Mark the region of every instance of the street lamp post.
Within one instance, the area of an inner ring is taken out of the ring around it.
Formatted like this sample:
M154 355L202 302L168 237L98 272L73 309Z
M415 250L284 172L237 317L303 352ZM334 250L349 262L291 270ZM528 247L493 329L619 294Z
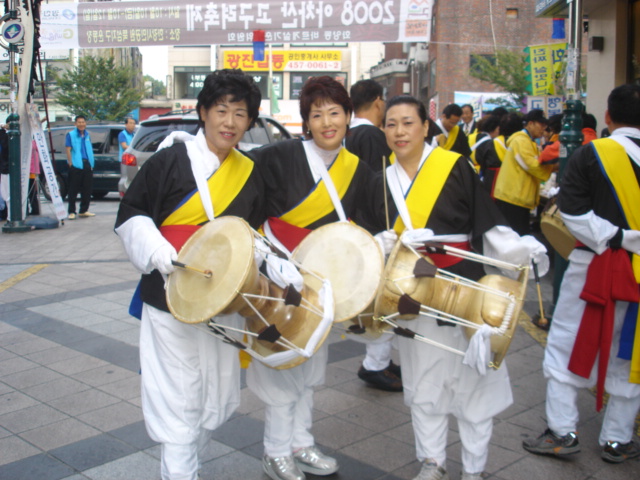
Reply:
M8 134L9 140L9 183L10 191L9 220L2 226L2 231L6 233L14 233L30 231L31 227L25 224L23 217L22 198L20 140L20 118L18 112L17 98L18 90L16 56L18 52L17 42L10 42L8 47L10 75L10 98L11 112L7 119L9 126ZM16 0L10 0L10 11L3 17L4 21L10 20L14 21L18 20L16 5ZM13 22L14 28L22 29L20 23ZM7 38L8 29L3 29L3 35Z

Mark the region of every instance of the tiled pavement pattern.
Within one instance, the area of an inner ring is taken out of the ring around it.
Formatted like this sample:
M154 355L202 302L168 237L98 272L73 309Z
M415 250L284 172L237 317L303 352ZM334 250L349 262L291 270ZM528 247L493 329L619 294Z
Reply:
M0 234L0 480L92 479L97 480L153 480L159 478L159 448L145 433L140 406L138 343L138 321L127 315L127 306L137 279L112 229L119 200L108 197L91 205L97 217L68 221L61 228L17 234ZM364 352L363 345L332 332L326 385L316 391L314 433L321 448L339 458L340 472L328 478L347 480L413 479L421 467L415 459L409 410L403 404L402 395L369 389L355 376ZM520 326L507 356L516 402L496 419L486 478L507 480L568 479L630 480L640 478L640 461L634 460L620 466L601 462L597 438L602 416L596 413L591 392L580 393L582 453L565 460L534 456L522 451L521 440L540 433L544 427L545 382L541 372L542 346ZM241 406L232 419L213 434L201 476L206 480L266 480L261 471L263 412L261 402L244 387ZM460 444L454 420L448 446L448 469L453 480L460 479ZM538 307L534 284L524 310L535 315ZM546 307L551 301L550 275L542 283Z

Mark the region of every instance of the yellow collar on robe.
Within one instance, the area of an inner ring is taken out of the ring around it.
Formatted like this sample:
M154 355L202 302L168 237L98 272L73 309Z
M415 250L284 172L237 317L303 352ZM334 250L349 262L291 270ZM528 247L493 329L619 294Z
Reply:
M596 140L592 142L605 175L608 179L629 226L632 230L640 230L640 186L637 181L635 173L624 147L612 139L607 138ZM629 381L633 383L640 383L640 313L636 325ZM635 253L632 257L632 265L636 282L640 283L640 256Z
M500 161L502 162L504 159L507 150L506 145L505 138L503 135L499 135L499 136L495 138L493 142L494 144L495 150Z
M219 216L223 213L242 190L253 170L254 162L233 148L230 153L220 166L207 181L210 193L215 215ZM202 206L202 201L199 193L196 189L192 194L183 201L164 221L161 225L199 225L209 221Z
M448 132L448 136L445 137L445 133L438 135L438 145L446 150L451 150L460 132L460 128L457 124Z
M433 208L456 162L460 158L460 154L437 147L429 155L418 172L410 188L405 200L411 219L413 228L425 228ZM399 236L405 230L405 226L399 214L393 227Z
M328 215L335 210L329 193L323 180L320 180L312 191L294 208L279 217L282 220L294 226L305 228ZM351 184L359 163L359 158L342 147L336 159L328 170L329 175L333 182L340 200L343 198Z

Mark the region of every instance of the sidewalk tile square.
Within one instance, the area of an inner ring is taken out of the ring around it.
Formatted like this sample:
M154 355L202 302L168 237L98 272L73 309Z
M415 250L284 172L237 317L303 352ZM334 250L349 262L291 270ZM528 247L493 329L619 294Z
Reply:
M22 392L43 402L47 402L59 398L83 391L87 390L91 387L68 377L62 377L62 378L48 382L22 389Z
M4 348L17 354L22 356L56 347L57 344L48 340L41 338L37 338L24 342L10 345L6 345Z
M91 370L87 370L71 375L75 379L95 387L99 387L106 384L132 377L138 377L138 374L126 369L111 364L107 364Z
M36 400L21 393L16 391L13 391L0 396L0 415L1 415L32 406L38 403Z
M74 473L73 469L59 461L45 454L39 454L5 465L0 465L0 478L10 480L27 480L42 479L51 480L68 479Z
M25 359L21 357L15 357L0 362L0 379L5 376L8 375L37 367L40 366L35 363Z
M103 408L91 411L81 415L77 416L78 419L104 432L112 430L137 422L141 421L143 417L141 408L137 407L126 402L121 402Z
M76 469L82 471L104 464L131 454L136 453L134 448L108 435L104 434L93 437L49 451L51 455Z
M119 399L96 389L90 389L53 399L48 402L51 406L72 416L76 416L120 402Z
M138 449L143 450L150 448L158 443L150 439L145 427L144 421L139 421L114 430L109 431L109 434Z
M66 418L66 419L37 428L21 434L21 437L40 448L47 451L87 439L101 434L101 432L73 418Z
M141 382L139 374L131 377L118 381L103 385L97 388L120 399L127 400L139 397L141 394Z
M99 367L108 365L107 362L91 356L89 355L81 354L50 364L49 368L53 369L65 375L72 375Z
M93 480L158 480L160 473L160 464L156 459L143 452L138 452L90 469L83 472L84 475Z
M257 442L261 442L263 438L264 430L263 424L251 418L244 416L238 416L226 422L213 432L212 439L237 449L242 449Z
M63 378L61 374L48 368L41 366L36 366L38 367L27 370L3 376L2 381L12 387L21 390L36 385L45 383Z
M0 465L3 465L35 455L40 454L40 450L37 449L23 440L16 436L11 436L0 439ZM11 478L9 477L0 477L1 478Z
M5 428L15 433L19 433L23 432L68 418L66 415L44 404L40 404L11 412L0 416L0 424Z

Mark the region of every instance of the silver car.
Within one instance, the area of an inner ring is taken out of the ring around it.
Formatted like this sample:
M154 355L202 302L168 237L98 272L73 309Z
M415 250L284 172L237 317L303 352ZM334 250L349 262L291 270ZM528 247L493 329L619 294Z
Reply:
M124 152L121 161L121 176L118 186L120 196L124 196L135 175L147 159L155 152L162 141L173 131L184 131L194 135L198 129L198 117L195 111L184 112L180 111L161 115L155 115L141 122L131 144ZM260 115L252 129L246 132L238 146L240 150L247 151L260 146L291 138L292 134L281 124L272 117Z

